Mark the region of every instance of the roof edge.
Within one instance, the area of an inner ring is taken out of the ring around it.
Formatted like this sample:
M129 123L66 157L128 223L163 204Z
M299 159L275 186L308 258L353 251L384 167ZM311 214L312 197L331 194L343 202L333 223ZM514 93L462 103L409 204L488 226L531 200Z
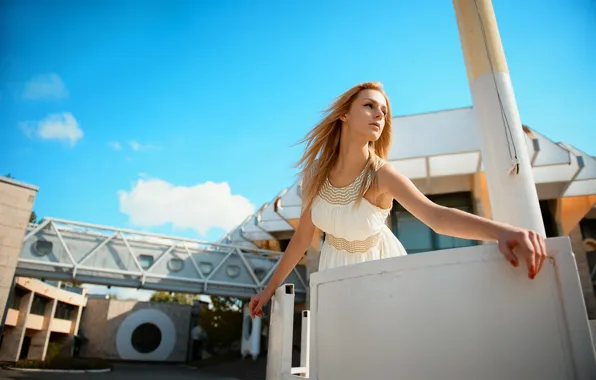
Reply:
M419 116L433 114L440 113L444 113L463 110L468 109L472 110L473 106L471 105L469 106L465 106L448 109L437 110L431 111L414 113L399 115L393 115L392 119L404 118L406 117Z
M3 182L11 184L17 186L29 189L37 192L39 190L38 186L33 185L23 182L4 176L0 176L0 182Z

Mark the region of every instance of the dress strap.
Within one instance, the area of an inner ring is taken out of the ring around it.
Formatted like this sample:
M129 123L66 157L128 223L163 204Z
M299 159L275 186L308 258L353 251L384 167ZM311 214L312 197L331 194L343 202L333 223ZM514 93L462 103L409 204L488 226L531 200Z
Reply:
M366 188L365 192L368 191L369 187L371 186L373 181L376 176L376 174L381 167L387 162L381 158L375 155L374 162L372 163L373 167L373 171L372 172L368 172L366 176Z

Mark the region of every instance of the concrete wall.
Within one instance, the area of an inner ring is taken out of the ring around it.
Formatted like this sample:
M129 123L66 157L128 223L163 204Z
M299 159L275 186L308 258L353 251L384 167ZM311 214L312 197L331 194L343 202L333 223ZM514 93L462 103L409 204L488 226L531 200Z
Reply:
M190 332L191 306L183 305L99 299L90 299L84 311L81 323L81 330L88 340L81 349L80 356L119 360L162 361L182 362L186 360ZM130 344L132 335L137 328L144 323L150 323L160 330L161 336L161 341L156 349L150 352L139 352Z
M87 304L81 315L80 332L88 341L81 346L80 352L80 356L84 357L99 358L104 357L106 336L106 326L108 322L107 316L109 309L109 300L105 299L88 299Z
M37 191L36 187L4 177L0 177L0 292L0 317L2 320L2 328L4 325L4 321L7 314L7 303L12 290L13 279L22 241L30 218Z

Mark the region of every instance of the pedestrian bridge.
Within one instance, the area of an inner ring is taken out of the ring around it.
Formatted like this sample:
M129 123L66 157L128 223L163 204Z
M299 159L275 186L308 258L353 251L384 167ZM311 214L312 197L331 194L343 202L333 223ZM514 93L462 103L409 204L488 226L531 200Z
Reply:
M264 288L282 256L280 252L262 250L245 246L209 243L196 240L152 234L136 231L49 218L38 224L29 224L22 246L15 274L19 276L132 288L248 298ZM296 286L296 302L303 302L306 298L305 267L299 265L285 281Z

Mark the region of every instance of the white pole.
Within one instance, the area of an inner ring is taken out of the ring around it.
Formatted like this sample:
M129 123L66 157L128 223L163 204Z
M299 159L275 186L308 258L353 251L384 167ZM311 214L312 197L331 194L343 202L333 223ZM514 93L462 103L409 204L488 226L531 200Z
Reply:
M271 301L271 310L267 359L267 363L266 380L282 380L291 374L293 326L294 296L294 284L286 284L278 287Z
M310 345L310 311L306 310L303 310L302 315L302 320L301 343L301 348L300 367L304 369L303 376L307 378L309 377L309 367Z
M518 110L491 0L453 0L464 58L477 122L482 138L482 158L485 169L492 213L494 220L533 230L545 237L545 232L529 156Z

